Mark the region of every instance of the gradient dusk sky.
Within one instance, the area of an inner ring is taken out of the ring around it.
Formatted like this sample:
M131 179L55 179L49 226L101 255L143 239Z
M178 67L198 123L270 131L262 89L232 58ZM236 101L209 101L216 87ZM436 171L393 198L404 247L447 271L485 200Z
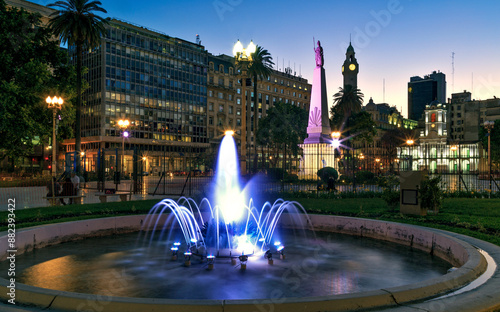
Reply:
M448 98L452 92L471 91L473 99L485 99L500 95L500 1L440 0L414 0L310 1L288 0L271 1L253 0L140 1L124 0L120 1L102 0L102 5L108 12L107 17L114 17L166 33L171 36L195 42L196 33L200 35L203 44L208 51L214 54L231 54L234 43L240 39L245 46L253 39L254 43L268 49L280 71L289 66L312 83L312 75L315 64L313 45L313 36L322 43L324 50L329 102L330 106L333 94L342 86L341 66L345 58L345 52L351 36L359 66L358 86L365 95L365 104L372 97L377 104L384 101L384 78L385 82L385 102L398 108L407 117L407 84L411 76L423 76L438 70L446 74ZM36 3L46 5L55 1L31 0ZM452 51L454 54L454 80L452 73Z

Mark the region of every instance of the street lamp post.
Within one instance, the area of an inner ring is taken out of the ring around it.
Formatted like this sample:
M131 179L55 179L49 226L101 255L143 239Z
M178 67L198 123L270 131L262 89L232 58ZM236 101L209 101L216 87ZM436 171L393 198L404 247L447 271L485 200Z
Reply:
M52 99L49 95L46 99L46 103L48 104L48 107L53 109L53 128L52 149L52 174L55 178L56 177L57 171L56 172L57 161L56 156L57 158L56 136L56 117L57 109L61 109L62 106L64 101L61 97L54 96Z
M125 119L126 120L119 120L118 122L118 126L119 126L121 130L122 142L122 149L121 164L120 168L121 167L120 171L123 173L124 173L124 160L125 162L124 156L125 152L123 151L125 150L124 148L125 138L127 138L129 137L129 133L127 130L127 129L130 124L129 120Z
M249 127L251 111L251 107L249 107L247 97L245 93L246 87L246 82L243 81L244 77L246 77L248 69L253 61L252 55L257 50L255 45L252 40L246 49L245 49L239 39L233 48L233 54L235 58L236 62L243 64L242 81L242 95L245 99L245 104L246 108L244 110L245 115L243 119L242 127L244 131L245 135L242 136L245 142L241 142L241 146L246 148L246 153L247 158L245 163L250 163L250 151L251 147L249 144L251 140L249 140L247 128ZM257 94L254 94L254 109L257 105ZM258 114L254 113L254 122L257 123L257 115ZM256 132L256 127L254 127L254 132ZM256 143L254 139L254 146ZM257 110L253 111L257 113ZM245 166L249 168L249 166Z
M488 133L488 157L489 177L489 182L490 196L491 198L492 182L492 172L491 153L491 132L494 127L494 121L485 121L484 124L483 124Z
M412 157L412 151L411 147L414 143L414 140L412 139L408 139L406 142L406 143L408 146L408 171L412 171L413 170L412 165L413 160Z

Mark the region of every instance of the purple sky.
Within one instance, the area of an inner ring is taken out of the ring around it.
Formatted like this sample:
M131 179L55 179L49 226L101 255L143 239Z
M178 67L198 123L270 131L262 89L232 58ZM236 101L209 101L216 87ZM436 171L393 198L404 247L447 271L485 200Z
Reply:
M164 32L171 36L194 42L197 33L208 51L214 54L231 54L234 43L240 39L245 46L251 40L269 50L280 69L289 66L311 82L314 65L313 36L321 41L324 49L326 74L328 82L328 96L331 104L333 95L342 85L341 69L350 34L360 67L358 86L364 94L366 103L371 96L377 104L384 101L383 82L385 78L385 102L395 106L407 116L407 83L411 76L423 76L435 70L447 74L447 98L453 92L472 91L474 99L485 99L500 95L500 1L441 0L437 1L423 0L302 1L294 0L264 1L260 0L132 1L101 0L103 6L108 12L107 16L121 19ZM452 52L455 52L454 80L452 73ZM54 1L31 0L36 3L46 5Z

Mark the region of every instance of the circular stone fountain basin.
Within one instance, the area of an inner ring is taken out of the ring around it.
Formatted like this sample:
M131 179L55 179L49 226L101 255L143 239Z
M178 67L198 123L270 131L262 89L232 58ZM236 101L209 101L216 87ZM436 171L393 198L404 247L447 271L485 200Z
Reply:
M177 299L210 299L214 300L271 299L278 296L283 298L336 295L368 291L405 285L439 277L446 274L451 265L439 258L413 248L371 239L326 232L308 233L286 231L280 230L280 239L286 243L285 259L274 253L271 266L263 255L250 257L246 269L242 271L239 259L234 265L229 258L216 258L213 270L209 270L206 258L191 256L189 268L185 266L183 255L172 261L171 252L165 252L172 242L157 241L157 234L149 247L134 248L134 246L148 246L149 239L138 243L138 233L123 234L66 243L45 248L20 256L16 260L18 282L36 287L97 295L104 294L122 297Z
M114 293L99 291L94 294L88 294L60 291L19 284L16 289L16 302L64 310L91 309L90 304L97 305L100 311L208 311L258 311L259 307L266 310L271 304L274 311L342 311L352 309L382 307L389 306L436 296L462 286L473 280L485 270L486 264L483 257L471 246L464 242L428 229L424 228L388 222L350 218L310 215L311 225L317 230L341 233L390 241L423 251L443 259L459 268L451 273L444 274L414 283L397 286L389 285L384 289L372 288L368 291L357 290L353 293L349 293L341 288L334 292L335 285L330 288L327 293L302 293L295 296L281 292L268 292L264 295L234 300L230 297L207 299L155 299L127 298ZM136 231L140 229L145 216L128 216L57 224L24 230L17 233L18 254L37 248L91 236L95 236ZM230 272L229 276L261 274L260 282L265 283L269 276L262 271L270 269L262 258L255 263L249 262L248 270L244 272L236 270L229 264L217 260L214 271L209 272L199 264L200 268L185 268L179 265L175 269L190 270L190 274L195 274L197 270L205 275L214 273L227 267ZM287 228L295 226L287 214L280 219L281 227ZM275 260L277 271L293 257L293 252L288 258L280 263L279 259ZM349 250L344 250L343 261L349 261ZM77 269L77 265L66 265L67 270ZM115 253L104 253L101 257L112 257ZM251 282L248 287L255 287L258 279ZM188 298L175 293L173 298ZM2 285L7 286L7 280L2 280ZM280 273L286 272L286 268L282 267ZM0 239L6 241L7 237L3 235ZM152 268L145 265L146 272ZM2 258L6 259L8 255L4 253ZM307 257L299 253L295 256ZM129 261L135 256L132 252ZM125 256L122 261L128 261ZM6 299L5 291L2 297ZM169 278L168 274L163 278Z

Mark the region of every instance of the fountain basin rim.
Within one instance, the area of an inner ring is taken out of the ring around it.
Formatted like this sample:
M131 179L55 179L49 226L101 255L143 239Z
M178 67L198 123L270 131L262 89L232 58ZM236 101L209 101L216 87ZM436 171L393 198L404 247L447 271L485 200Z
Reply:
M352 230L351 234L374 237L381 234L381 228L396 230L408 239L408 233L413 233L412 243L415 239L415 234L422 233L432 238L432 245L447 243L462 247L467 255L467 259L459 269L440 277L418 283L380 290L331 296L291 298L280 298L284 303L277 304L272 299L232 300L195 300L106 297L106 304L102 305L105 311L134 311L141 310L140 306L146 306L153 311L165 311L166 305L173 311L233 311L255 311L255 304L273 304L276 311L296 310L301 307L300 311L332 310L333 309L344 310L350 307L362 307L369 308L396 305L395 299L398 303L426 299L457 288L471 281L487 268L483 257L469 244L442 231L416 226L384 221L321 215L309 215L315 229L345 233ZM136 231L144 219L144 215L85 220L41 226L21 230L17 232L18 254L31 249L89 236ZM96 295L75 293L38 288L17 283L16 288L16 301L46 307L64 310L72 310L80 304L86 304L89 298L95 301ZM8 281L0 278L0 285L7 287ZM7 233L0 234L0 241L7 240ZM282 219L282 226L287 227L288 218ZM7 299L5 290L0 297ZM1 259L5 260L7 254L3 254ZM330 228L326 227L329 220Z

